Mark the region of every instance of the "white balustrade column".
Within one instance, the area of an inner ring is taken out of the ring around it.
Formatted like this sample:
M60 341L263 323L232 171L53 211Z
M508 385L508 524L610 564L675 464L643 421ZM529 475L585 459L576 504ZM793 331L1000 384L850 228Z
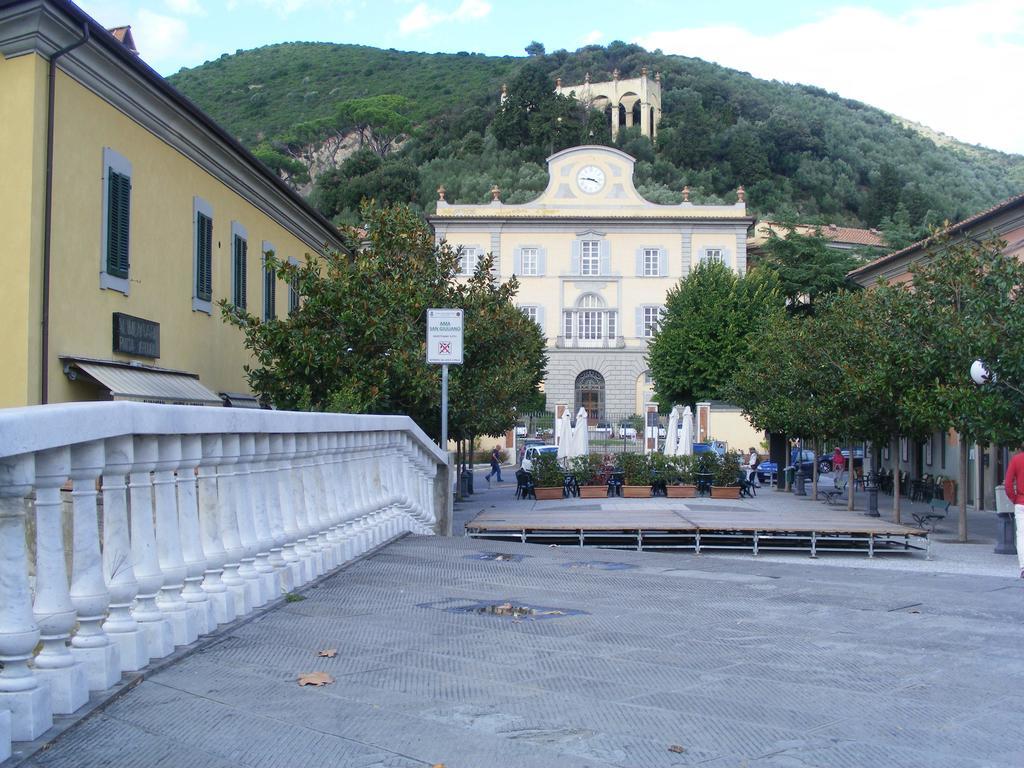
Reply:
M71 641L71 652L84 666L87 672L90 690L106 690L118 682L121 676L119 647L110 640L102 626L108 611L110 596L104 581L98 521L97 482L104 467L104 445L102 441L92 441L71 446L71 465L73 516L72 570L70 596L78 615L79 627Z
M295 516L296 534L294 550L301 564L302 574L300 585L309 582L316 576L315 563L316 558L307 545L307 525L306 514L307 508L305 487L306 479L304 469L304 461L308 451L308 434L296 434L295 439L296 449L292 461L290 475L290 484L292 499L291 507Z
M253 508L253 480L251 463L255 452L255 442L253 434L239 434L239 460L235 467L234 497L239 536L243 550L238 573L245 582L251 603L255 607L265 605L271 597L255 567L255 562L258 549Z
M136 436L133 440L133 463L129 476L129 492L132 548L134 573L139 585L135 606L132 612L146 638L149 659L164 658L173 652L174 642L172 627L157 605L156 598L164 582L164 577L159 564L154 523L153 489L151 473L157 464L158 454L157 438L150 436Z
M335 433L327 433L327 453L324 467L327 494L330 501L328 516L326 536L331 550L334 567L341 565L343 561L343 551L340 533L342 498L342 487L339 481L339 469L340 463L339 450L339 435Z
M4 666L0 673L0 709L10 710L10 738L16 741L29 741L37 738L52 726L52 712L49 687L33 674L28 664L40 637L40 631L33 618L31 593L29 588L25 522L25 497L31 492L34 479L34 458L30 453L16 456L0 458L0 662Z
M126 477L132 470L134 459L133 437L129 436L105 439L105 463L102 479L103 519L103 574L110 596L109 614L102 626L112 641L118 645L122 671L136 671L148 664L149 656L146 636L131 612L132 605L139 591L139 584L136 577L130 534Z
M49 683L52 711L56 714L70 714L88 701L89 689L86 670L71 654L66 645L76 624L76 612L70 598L63 537L61 488L70 474L70 448L63 447L38 453L35 458L36 492L35 514L36 522L36 580L34 618L41 631L42 648L34 663L37 676Z
M223 460L223 450L220 434L208 434L201 437L202 461L199 467L197 482L200 536L205 565L204 577L201 586L210 601L217 624L223 624L236 618L234 598L221 577L227 557L221 537L219 518L218 482L217 471Z
M158 559L165 580L157 597L157 604L171 625L176 646L191 644L198 638L199 626L196 618L188 609L188 605L181 596L187 571L182 552L178 513L175 472L181 465L182 459L180 435L162 435L157 438L158 448L158 460L153 477Z
M237 488L239 484L235 471L239 458L240 442L238 434L227 434L222 437L222 459L218 468L217 485L218 513L219 527L226 555L223 570L222 580L233 596L236 617L247 615L255 608L247 581L240 576L241 559L245 551L240 539L236 509L238 502Z
M283 460L285 453L285 434L270 434L268 440L268 470L265 476L264 490L266 495L266 507L271 539L269 562L278 575L281 591L285 593L291 592L295 584L290 567L284 556L284 547L290 543L284 529L284 515L279 492L279 480L284 471Z
M317 478L317 485L319 502L316 508L317 514L316 521L317 537L324 565L324 572L330 572L337 564L333 545L328 536L331 524L332 506L333 502L330 490L327 464L329 447L329 435L320 432L317 436L317 452L314 458L314 471Z
M318 518L317 511L320 502L319 491L314 465L314 458L318 449L318 439L316 433L305 435L305 448L300 463L300 470L302 474L302 488L304 497L302 522L305 545L309 552L314 575L319 576L325 572L324 562L318 538Z
M281 597L282 589L280 575L270 562L270 551L274 544L269 521L270 515L268 508L270 480L269 450L269 436L265 434L254 435L254 453L251 466L252 472L250 485L255 538L257 551L254 566L261 579L261 588L269 601Z
M290 590L303 583L302 563L296 552L296 540L299 534L293 504L292 482L295 474L292 464L296 451L296 439L294 434L284 434L282 440L279 471L276 476L278 497L278 503L281 513L284 542L282 546L282 559L286 564L290 574Z
M202 460L202 443L200 435L182 435L181 440L181 463L176 474L179 529L182 555L186 571L181 595L198 626L199 635L215 631L217 624L213 606L201 585L206 567L206 561L202 546L199 525L197 481L197 470Z

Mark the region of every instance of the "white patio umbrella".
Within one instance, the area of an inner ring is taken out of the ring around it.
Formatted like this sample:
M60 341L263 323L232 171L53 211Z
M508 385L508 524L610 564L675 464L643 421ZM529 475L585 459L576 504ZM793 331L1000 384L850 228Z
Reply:
M558 447L557 458L561 460L571 455L572 429L570 412L566 410L557 425L557 439Z
M665 456L673 456L678 455L678 437L679 415L678 406L673 406L669 418L663 452Z
M682 426L682 433L679 439L676 455L691 455L693 451L694 423L693 415L689 406L687 406L683 409L681 418Z
M582 406L577 413L576 418L576 426L573 431L572 444L571 452L570 456L586 456L589 452L589 440L588 413Z

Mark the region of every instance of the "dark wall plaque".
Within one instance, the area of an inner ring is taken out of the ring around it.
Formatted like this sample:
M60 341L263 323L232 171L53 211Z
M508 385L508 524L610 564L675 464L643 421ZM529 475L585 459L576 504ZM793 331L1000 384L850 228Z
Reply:
M160 358L160 327L158 323L122 313L117 312L113 314L113 352L152 358Z

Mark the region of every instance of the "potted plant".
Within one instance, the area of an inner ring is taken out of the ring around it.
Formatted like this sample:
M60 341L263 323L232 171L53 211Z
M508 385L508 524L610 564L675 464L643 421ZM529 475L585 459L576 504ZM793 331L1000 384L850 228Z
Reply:
M598 498L607 497L607 482L603 474L603 458L597 454L590 454L583 456L573 457L570 461L570 469L574 476L579 487L579 498Z
M540 454L533 462L532 475L535 487L535 495L537 500L557 500L563 497L564 482L565 476L556 455L550 452Z
M620 455L619 462L623 475L623 482L622 493L625 498L648 498L651 494L651 487L652 481L650 464L647 456L641 453L625 453Z
M668 498L692 498L696 496L696 457L692 455L683 455L675 457L671 465L672 469L666 490Z
M723 498L738 499L740 491L738 483L741 471L740 454L733 452L727 452L721 459L715 472L711 494L712 498Z

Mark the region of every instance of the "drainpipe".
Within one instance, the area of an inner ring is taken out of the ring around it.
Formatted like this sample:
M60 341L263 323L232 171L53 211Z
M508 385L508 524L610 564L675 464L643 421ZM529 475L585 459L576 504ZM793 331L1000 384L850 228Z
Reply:
M60 49L51 55L49 63L45 188L43 257L41 326L40 403L45 405L48 401L50 279L53 166L54 119L56 63L59 58L90 40L90 31L88 25L83 25L83 37L70 45Z

